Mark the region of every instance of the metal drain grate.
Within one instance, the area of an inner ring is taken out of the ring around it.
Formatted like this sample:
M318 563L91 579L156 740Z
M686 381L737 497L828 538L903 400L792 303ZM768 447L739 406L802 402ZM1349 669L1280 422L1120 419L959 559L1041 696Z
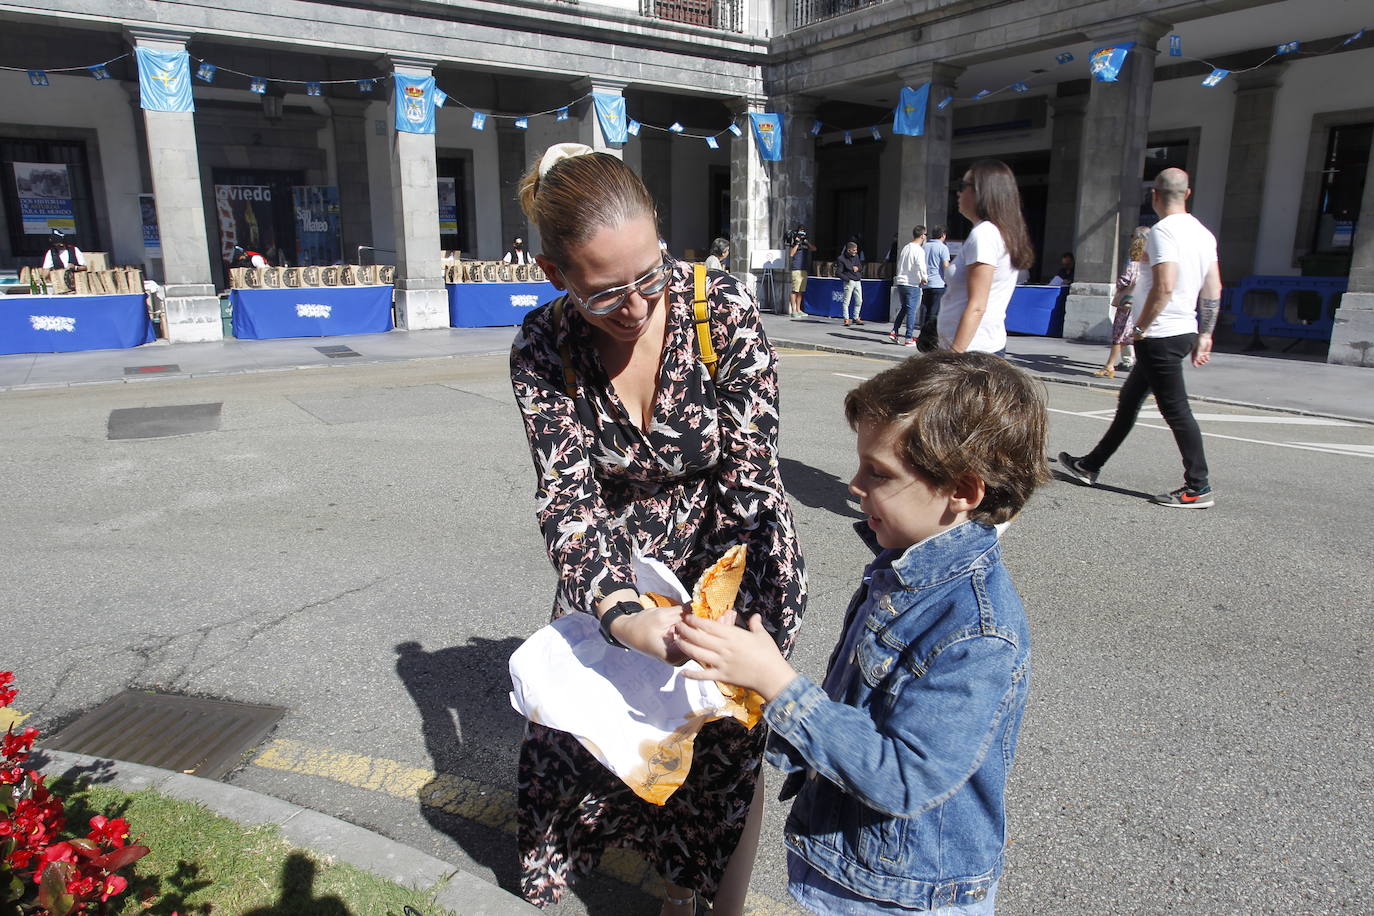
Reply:
M339 345L332 346L323 346L315 347L315 349L330 358L337 358L358 357L363 355L347 346Z
M168 364L164 365L157 365L125 367L124 372L125 376L137 376L166 373L180 373L180 368L178 364Z
M221 402L214 403L142 408L124 408L112 410L107 419L107 438L111 440L166 437L219 430L221 420Z
M283 708L159 694L130 690L122 693L93 710L51 738L40 742L45 748L144 764L216 780L228 774L246 754L266 737L284 713Z

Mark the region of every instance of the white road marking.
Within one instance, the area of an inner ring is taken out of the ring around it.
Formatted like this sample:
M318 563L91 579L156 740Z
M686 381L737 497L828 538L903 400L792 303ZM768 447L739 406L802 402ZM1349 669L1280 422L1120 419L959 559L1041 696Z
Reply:
M869 380L870 376L862 376L843 373L835 372L833 375L844 378L852 379L860 381L865 381Z
M1199 421L1264 424L1320 426L1335 427L1352 427L1358 424L1329 418L1277 414L1251 415L1208 413L1195 413L1194 417ZM1143 418L1159 420L1162 416L1157 409L1142 409L1139 416Z
M1337 443L1316 443L1282 442L1233 436L1203 431L1201 435L1205 437L1294 449L1349 456L1374 458L1374 446L1352 445ZM1109 417L1101 416L1098 411L1088 412L1072 411L1047 407L1050 412L1079 417L1108 421ZM1136 423L1137 426L1169 431L1169 426L1151 423Z

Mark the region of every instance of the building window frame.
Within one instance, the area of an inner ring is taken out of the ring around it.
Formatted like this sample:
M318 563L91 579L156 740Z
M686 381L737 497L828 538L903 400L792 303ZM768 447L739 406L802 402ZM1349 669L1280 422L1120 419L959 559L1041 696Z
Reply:
M1302 257L1315 253L1312 244L1316 234L1321 187L1331 128L1374 121L1374 107L1313 113L1308 138L1307 153L1292 243L1291 266L1296 269L1302 267Z

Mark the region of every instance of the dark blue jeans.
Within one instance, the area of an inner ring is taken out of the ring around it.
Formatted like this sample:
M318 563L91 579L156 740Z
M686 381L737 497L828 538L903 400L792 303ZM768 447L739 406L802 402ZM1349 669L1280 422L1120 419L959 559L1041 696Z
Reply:
M1144 338L1135 342L1136 362L1120 391L1116 413L1107 431L1095 448L1081 459L1081 464L1090 470L1099 471L1120 446L1135 424L1140 409L1148 394L1154 393L1161 414L1172 431L1183 459L1186 486L1197 488L1208 486L1209 478L1201 432L1191 411L1184 382L1183 362L1191 354L1197 338L1195 333L1164 338Z
M913 306L911 300L915 296L919 296L921 288L900 284L895 284L895 288L898 294L900 307L892 328L892 333L897 334L901 325L906 324L906 334L908 338L912 337L912 323L916 310Z

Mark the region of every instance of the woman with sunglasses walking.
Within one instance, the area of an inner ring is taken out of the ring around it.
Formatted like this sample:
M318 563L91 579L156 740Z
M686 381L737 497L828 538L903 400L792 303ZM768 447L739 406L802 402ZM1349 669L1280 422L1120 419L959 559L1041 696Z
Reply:
M670 637L683 608L640 609L631 562L636 553L660 559L689 585L733 543L748 545L748 566L736 606L745 617L758 613L785 653L791 650L805 602L804 567L778 469L778 394L775 353L766 339L753 298L731 275L712 272L706 281L707 319L716 362L714 377L704 361L694 317L693 268L659 251L656 209L641 180L617 158L577 144L551 147L520 183L521 206L540 231L543 251L535 259L564 296L530 313L513 343L510 373L537 471L537 517L559 579L553 614L588 613L598 616L607 641L674 663L685 659ZM531 724L522 747L519 774L519 842L524 897L541 907L558 901L570 882L590 871L608 846L625 846L641 854L665 878L664 916L689 916L699 893L723 916L741 913L757 843L762 804L760 766L765 730L723 720L706 724L696 738L690 776L662 808L641 800L567 733Z
M975 162L955 185L959 212L974 224L952 267L936 324L941 347L958 351L981 351L1004 355L1007 338L1005 326L1006 312L1016 285L1018 269L1028 269L1036 260L1023 217L1018 188L1012 170L1002 161L986 159Z

